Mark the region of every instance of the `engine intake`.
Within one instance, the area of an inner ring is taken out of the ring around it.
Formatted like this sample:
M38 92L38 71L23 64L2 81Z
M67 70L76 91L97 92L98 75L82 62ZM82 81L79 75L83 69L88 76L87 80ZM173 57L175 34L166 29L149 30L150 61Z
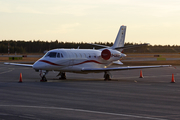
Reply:
M101 57L105 60L109 60L111 56L111 52L107 49L104 49L101 53Z

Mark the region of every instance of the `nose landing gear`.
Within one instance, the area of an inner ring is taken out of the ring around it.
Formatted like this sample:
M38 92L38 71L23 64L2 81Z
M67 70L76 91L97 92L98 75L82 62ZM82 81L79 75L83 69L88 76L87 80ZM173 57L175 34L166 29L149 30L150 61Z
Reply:
M45 76L46 75L43 75L41 80L39 81L42 82L47 82L47 80Z
M49 73L47 72L49 71L43 70L38 71L40 72L41 79L40 82L47 82L47 80L45 76Z

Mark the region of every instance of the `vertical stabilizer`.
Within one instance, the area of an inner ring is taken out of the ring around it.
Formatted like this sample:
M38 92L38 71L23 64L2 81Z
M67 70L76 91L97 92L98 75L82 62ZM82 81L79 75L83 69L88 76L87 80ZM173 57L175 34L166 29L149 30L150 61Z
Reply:
M112 47L110 48L114 49L118 47L124 47L124 43L126 31L126 26L121 26L118 33L115 41Z

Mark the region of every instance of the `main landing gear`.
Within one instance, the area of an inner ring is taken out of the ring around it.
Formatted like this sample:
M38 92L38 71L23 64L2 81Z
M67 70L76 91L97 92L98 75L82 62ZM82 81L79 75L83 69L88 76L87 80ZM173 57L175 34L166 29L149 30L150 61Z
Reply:
M56 76L60 76L59 79L64 80L66 79L66 73L64 72L58 72L60 73Z
M41 78L40 82L47 82L47 80L45 76L46 74L47 76L48 71L44 70L40 70L40 74Z
M109 71L105 71L104 76L104 81L110 80L108 81L112 80L110 78L111 75Z

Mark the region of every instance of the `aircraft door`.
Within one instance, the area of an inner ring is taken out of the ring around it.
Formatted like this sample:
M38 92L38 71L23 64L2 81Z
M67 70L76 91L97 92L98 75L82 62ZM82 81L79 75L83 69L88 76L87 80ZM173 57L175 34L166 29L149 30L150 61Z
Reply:
M69 67L73 67L74 61L74 59L75 55L71 52L69 52Z
M74 63L74 59L71 59L69 62L69 66L72 67L73 67Z

